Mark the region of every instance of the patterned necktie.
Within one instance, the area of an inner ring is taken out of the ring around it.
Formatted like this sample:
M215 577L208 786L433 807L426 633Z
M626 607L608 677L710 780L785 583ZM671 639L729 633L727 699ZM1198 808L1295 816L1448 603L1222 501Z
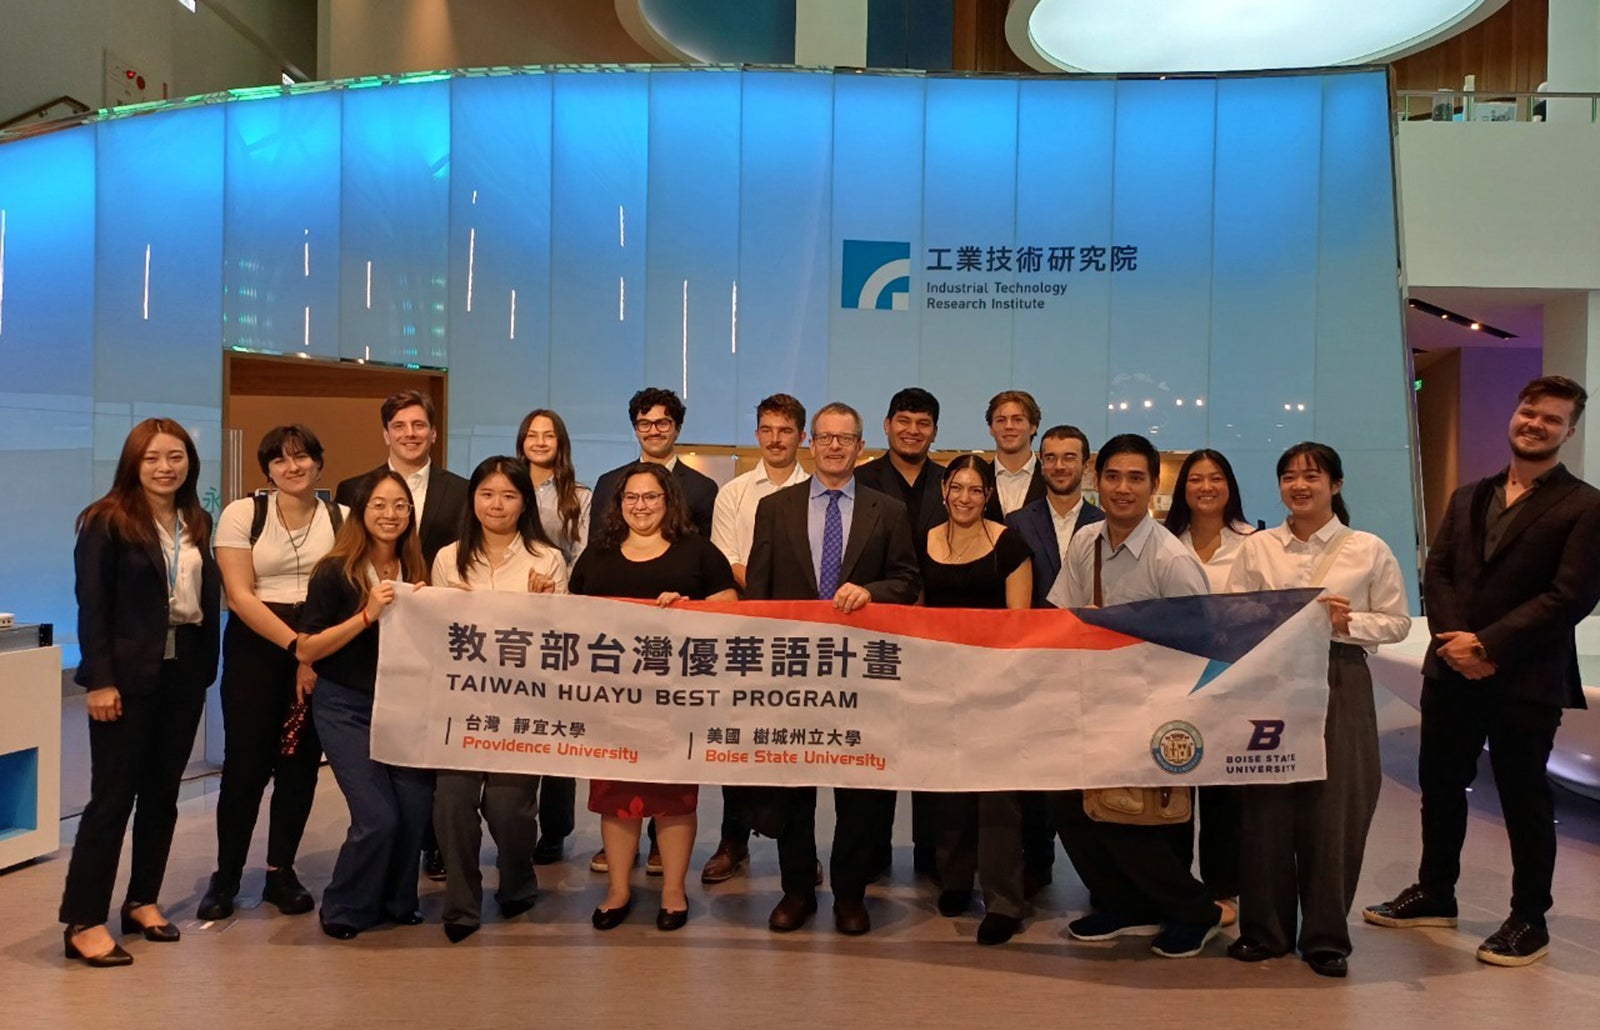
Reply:
M842 518L839 506L842 491L835 489L823 491L828 500L824 522L819 581L819 599L831 600L838 589L842 564L843 541Z

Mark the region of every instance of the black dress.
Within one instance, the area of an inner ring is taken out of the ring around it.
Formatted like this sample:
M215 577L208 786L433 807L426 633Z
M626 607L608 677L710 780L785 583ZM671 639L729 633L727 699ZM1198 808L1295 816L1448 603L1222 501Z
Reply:
M1032 550L1019 533L1005 530L996 538L992 549L986 554L970 562L953 564L937 561L924 553L922 563L925 605L930 607L1002 609L1006 607L1006 580L1015 570L1032 559Z
M712 594L737 587L726 557L705 537L691 533L672 542L664 553L647 561L635 562L624 556L619 548L587 547L574 565L569 582L569 593L618 598L653 599L666 592L676 592L692 600L702 600ZM599 814L629 819L690 814L697 810L698 784L658 784L608 780L591 780L588 809Z

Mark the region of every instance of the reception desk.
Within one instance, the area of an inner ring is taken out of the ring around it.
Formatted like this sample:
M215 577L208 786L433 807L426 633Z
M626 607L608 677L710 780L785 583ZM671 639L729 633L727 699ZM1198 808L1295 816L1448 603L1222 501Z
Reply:
M0 870L52 853L60 845L61 684L62 655L59 647L38 645L35 640L14 650L0 650L0 710L6 714L0 721ZM30 627L17 627L6 635L25 634Z

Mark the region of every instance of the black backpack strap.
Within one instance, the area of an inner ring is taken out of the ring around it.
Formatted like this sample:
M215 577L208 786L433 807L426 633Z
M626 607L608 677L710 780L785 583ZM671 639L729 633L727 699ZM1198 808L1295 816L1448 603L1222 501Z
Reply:
M252 549L259 539L265 527L268 509L268 494L264 491L260 491L253 495L254 510L249 539Z
M343 517L339 504L325 499L321 502L327 510L333 532L336 537L342 525Z

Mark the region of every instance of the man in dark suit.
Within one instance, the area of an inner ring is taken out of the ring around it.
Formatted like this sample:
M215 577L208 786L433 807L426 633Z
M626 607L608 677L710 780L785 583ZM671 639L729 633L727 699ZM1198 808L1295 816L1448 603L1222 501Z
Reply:
M744 597L749 599L832 600L836 609L849 614L871 603L913 604L920 592L920 574L907 515L901 502L857 483L853 471L863 445L861 417L847 405L832 402L813 417L811 445L815 468L812 480L770 494L758 505ZM770 915L769 926L779 932L799 929L815 911L815 787L801 788L749 788L746 797L754 828L777 839L784 896ZM836 824L830 864L837 930L859 935L871 929L864 895L885 816L892 816L894 793L877 789L835 789Z
M995 445L994 465L996 489L985 509L984 518L998 522L1028 504L1044 498L1046 491L1044 478L1032 449L1042 419L1040 407L1030 394L1021 390L1006 390L992 397L986 409L986 423Z
M461 519L468 503L468 482L463 478L431 463L431 449L436 441L435 410L431 396L419 391L407 390L386 398L381 409L384 441L389 450L388 462L372 470L393 469L405 478L411 490L418 520L418 536L426 565L430 570L436 553L457 539ZM358 482L368 473L340 481L335 492L335 501L348 507L354 504Z
M1573 629L1600 602L1600 492L1575 477L1559 461L1559 448L1572 436L1587 399L1583 387L1564 376L1534 379L1521 391L1509 428L1512 462L1496 476L1462 486L1453 494L1425 564L1424 599L1432 640L1425 658L1419 776L1422 793L1422 854L1417 882L1390 901L1363 910L1367 922L1389 927L1454 926L1458 920L1455 893L1468 817L1467 794L1486 740L1512 853L1513 877L1510 917L1476 950L1479 961L1502 966L1523 966L1544 957L1550 944L1544 915L1549 910L1556 849L1552 791L1544 770L1564 708L1585 708Z
M1025 505L1004 520L1008 529L1020 534L1033 551L1033 608L1052 607L1046 599L1060 570L1067 545L1078 528L1105 520L1104 511L1083 499L1082 486L1091 453L1087 436L1075 426L1055 425L1043 432L1036 460L1045 485L1045 496ZM1055 853L1055 835L1046 792L1020 791L1019 803L1024 857L1024 893L1030 897L1052 882Z
M629 416L640 445L640 461L667 465L685 496L693 523L704 537L711 538L718 485L713 479L691 468L676 456L675 445L686 415L686 407L674 391L649 386L634 394L629 403ZM611 499L621 482L630 463L602 474L593 490L588 540L600 539Z

